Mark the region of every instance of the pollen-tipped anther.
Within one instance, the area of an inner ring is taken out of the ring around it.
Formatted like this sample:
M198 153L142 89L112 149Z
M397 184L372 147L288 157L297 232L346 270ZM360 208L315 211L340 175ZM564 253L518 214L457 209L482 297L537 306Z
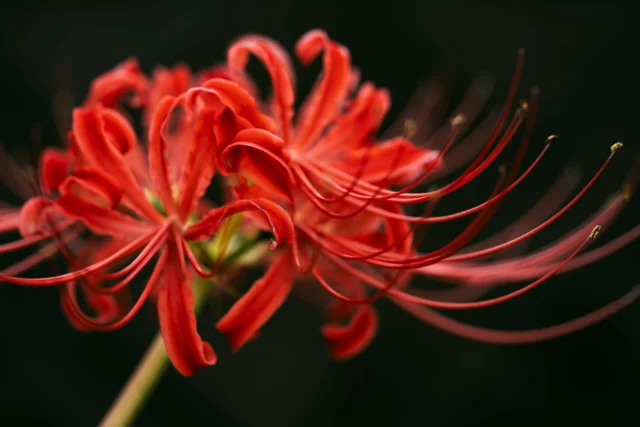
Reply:
M457 129L459 128L466 123L467 119L467 117L463 114L458 114L451 119L451 124L452 128Z
M545 142L548 143L552 142L552 141L560 139L559 138L559 136L555 134L553 134L547 137Z
M410 140L416 135L417 131L417 126L414 120L412 119L406 119L404 123L404 138Z
M623 147L623 143L619 142L617 142L611 146L611 152L613 153L617 151L621 148Z
M521 100L519 103L519 107L523 114L526 115L529 109L529 104L527 100Z
M629 185L625 185L622 190L622 196L624 201L627 202L630 200L631 196L631 189Z
M590 237L592 240L596 238L599 234L601 230L601 226L600 225L596 225L591 232Z

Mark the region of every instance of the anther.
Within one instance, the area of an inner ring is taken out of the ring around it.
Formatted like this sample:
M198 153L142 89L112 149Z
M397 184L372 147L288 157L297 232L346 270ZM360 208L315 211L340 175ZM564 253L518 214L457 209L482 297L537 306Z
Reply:
M412 119L406 119L404 123L404 138L410 140L416 135L417 131L417 126L414 120Z
M611 152L613 153L619 150L619 149L623 147L623 144L621 142L617 142L611 146Z
M552 142L552 141L560 139L559 138L559 136L555 134L553 134L547 137L545 142L548 143Z
M467 119L465 115L463 114L458 114L451 119L451 124L452 128L457 129L466 123Z
M596 225L591 232L590 237L592 240L596 238L599 234L601 230L601 226L600 225Z
M631 189L629 185L625 185L622 190L622 196L624 201L627 202L630 200L631 196Z
M529 104L527 100L521 100L519 103L519 107L524 115L526 115L528 111L529 107Z

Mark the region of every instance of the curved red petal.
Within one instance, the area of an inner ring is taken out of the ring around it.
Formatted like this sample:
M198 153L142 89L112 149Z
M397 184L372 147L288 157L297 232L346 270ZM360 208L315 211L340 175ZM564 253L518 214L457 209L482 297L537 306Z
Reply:
M285 210L278 205L266 199L259 199L249 200L238 200L230 202L219 208L213 209L199 221L184 232L184 237L188 240L198 240L209 237L215 233L219 228L224 219L235 214L247 211L256 211L263 214L271 226L271 230L276 240L271 242L269 246L272 250L291 243L295 237L295 231L293 223Z
M274 92L275 103L277 110L277 115L285 142L289 142L289 137L295 97L293 86L293 72L286 53L276 42L264 37L250 35L239 38L229 48L227 54L227 60L230 67L233 71L242 72L247 63L249 53L253 54L264 64L271 78Z
M259 332L260 328L267 322L282 304L292 290L293 268L290 253L284 253L272 264L262 277L253 284L249 291L240 298L223 318L215 325L228 339L232 348L235 352Z
M316 155L323 158L329 158L340 157L366 145L371 142L372 137L378 130L391 105L390 95L386 89L376 89L373 84L367 82L362 85L355 98L349 104L344 113L339 116L311 150Z
M73 139L76 149L91 166L112 176L114 180L118 182L127 197L126 201L136 210L151 220L161 221L162 217L150 203L132 171L128 166L123 155L132 149L137 143L134 131L125 119L115 111L99 107L89 109L77 108L73 114Z
M149 132L149 163L150 175L155 185L155 189L159 198L168 214L172 214L176 213L176 206L173 198L166 155L167 144L163 135L165 125L168 117L174 107L175 97L167 96L160 101L151 121Z
M229 80L239 85L250 94L255 97L258 92L255 84L250 77L243 72L232 72L229 68L227 64L217 64L207 69L201 70L196 77L196 86L202 86L207 81L215 78Z
M93 80L88 96L84 105L90 107L100 104L108 108L115 108L127 95L134 94L129 103L135 107L140 107L145 100L148 83L146 76L140 70L137 59L130 58L117 66L113 69Z
M59 186L59 190L62 195L73 194L88 202L92 203L109 210L114 209L119 203L123 195L123 189L110 176L103 172L94 168L79 168L74 171L74 175L69 177Z
M236 115L244 118L250 122L253 127L265 129L271 132L276 132L276 126L272 119L265 115L261 114L255 99L248 91L236 83L232 81L219 78L214 78L203 83L204 88L217 96L223 104L232 110ZM198 93L198 89L193 90L194 95Z
M175 65L172 69L161 67L156 68L153 72L147 100L145 107L145 117L144 122L148 127L153 113L164 96L168 95L177 96L187 91L192 86L192 76L190 68L185 64L180 63Z
M226 147L221 153L218 159L221 172L225 174L239 173L249 178L257 185L263 189L271 196L286 201L292 200L292 189L294 185L294 175L283 159L282 147L283 143L282 139L266 131L258 129L248 129L240 132L236 135L234 142Z
M66 151L54 148L46 148L43 152L40 158L39 169L39 174L41 187L47 192L55 192L69 175L72 163L72 159L69 153Z
M233 135L225 136L229 133L235 133L235 120L232 112L226 108L221 114L212 109L204 109L199 115L194 127L193 136L181 174L178 189L178 213L184 221L195 207L210 183L215 171L217 145L215 128L223 128L218 131L221 137L231 139Z
M18 218L18 229L21 235L25 237L38 233L43 232L50 229L52 224L59 222L63 217L61 213L57 208L52 201L43 197L33 197L24 204L20 210Z
M194 298L190 284L186 281L184 273L180 265L180 252L173 241L165 250L169 251L168 260L158 288L157 297L157 306L161 332L168 355L176 369L184 376L191 376L196 370L216 363L217 358L211 346L202 340L196 329L196 317L193 310Z
M350 322L346 325L332 324L334 323L326 324L322 327L321 332L329 347L329 351L332 357L339 360L343 360L351 358L357 355L365 349L374 338L378 328L378 320L377 313L371 305L359 305L354 313Z
M297 123L296 132L296 143L298 147L304 147L313 142L320 134L337 116L351 88L352 74L349 51L343 46L331 41L325 32L320 30L312 30L303 36L296 45L296 53L303 63L309 63L324 49L323 65L324 71L318 84L310 94L301 110L300 118Z
M82 282L73 281L64 286L60 295L62 311L69 322L74 328L84 332L95 330L94 325L89 324L77 312L72 300L75 296L76 288L80 287L84 296L84 301L94 314L93 318L97 323L106 324L113 322L120 318L126 313L128 304L128 295L124 290L114 294L103 294L95 292L91 287L82 286ZM79 263L74 267L78 269L85 265L90 265L106 259L115 252L125 246L126 242L118 239L111 239L106 241L87 241L78 259ZM95 276L89 275L81 280L92 282L96 289L99 285Z

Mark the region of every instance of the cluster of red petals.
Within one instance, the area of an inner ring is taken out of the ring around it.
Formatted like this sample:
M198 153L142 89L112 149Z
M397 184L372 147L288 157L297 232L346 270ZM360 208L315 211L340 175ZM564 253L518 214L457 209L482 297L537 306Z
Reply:
M155 300L165 345L175 367L184 375L190 375L198 368L215 363L215 352L197 333L192 284L194 272L203 270L188 243L210 239L229 216L252 211L266 223L274 238L270 246L272 251L290 244L294 238L294 227L286 211L274 202L264 198L234 200L214 209L202 198L214 175L221 152L233 142L235 135L245 130L275 131L274 123L261 112L251 93L252 88L241 77L234 81L222 66L206 71L207 80L202 76L193 77L185 67L157 70L151 81L141 73L135 61L129 60L95 80L85 105L74 110L68 148L64 150L50 149L44 152L39 169L41 194L30 197L20 210L13 210L2 217L3 230L18 230L24 238L1 249L16 249L51 238L53 247L67 258L70 271L65 274L42 278L17 277L16 267L0 274L0 279L28 286L61 286L62 308L73 325L82 330L113 330L126 324L151 296ZM236 348L257 332L283 300L284 296L270 295L274 286L281 287L282 276L275 270L258 281L221 321L221 328ZM148 264L152 270L140 295L130 306L123 292ZM127 100L132 107L143 109L146 138L139 138L122 107ZM83 242L81 253L77 256L68 249L68 236L75 237L85 228L95 237ZM94 313L88 315L85 305Z
M215 352L197 333L192 283L195 276L209 277L214 273L205 271L190 245L213 237L226 218L240 213L274 237L269 249L277 250L266 272L217 324L235 351L254 336L291 293L296 276L311 276L331 297L322 333L334 358L345 359L360 353L374 338L379 321L372 303L384 295L416 316L453 333L489 342L526 342L547 339L585 327L620 310L635 298L637 289L622 298L583 317L547 329L515 332L493 331L462 324L431 309L475 309L497 304L525 293L558 272L567 271L602 258L640 236L639 225L605 245L588 252L582 252L598 231L610 223L623 206L627 193L619 195L586 222L547 247L528 254L515 254L522 242L541 231L571 208L605 170L619 146L614 145L608 158L576 196L561 206L575 180L567 173L528 214L489 239L468 246L492 217L501 202L539 164L555 138L550 138L534 161L518 174L529 144L537 102L537 89L512 112L523 64L523 54L519 54L515 75L502 111L467 134L468 127L478 116L487 95L475 85L457 109L455 117L440 128L429 130L419 122L432 101L428 92L408 112L420 127L381 141L375 138L390 107L390 93L369 82L361 83L348 50L317 29L302 36L294 50L304 66L322 56L323 70L314 88L295 115L295 77L290 57L276 41L253 35L241 37L228 48L227 63L194 75L186 65L157 69L149 79L132 59L94 80L86 103L75 110L67 150L49 149L43 153L39 173L40 196L31 196L21 209L0 211L0 231L19 230L23 238L0 248L6 252L51 239L54 248L0 274L0 280L31 286L62 285L62 307L72 323L82 330L111 330L126 324L150 297L156 301L162 334L172 362L184 376L216 361ZM436 202L468 184L491 167L523 127L522 140L510 173L502 173L492 193L484 202L463 211L434 217ZM417 250L426 225L473 217L469 225L445 245L425 254ZM69 258L69 273L47 278L23 278L16 275L57 249ZM251 54L264 65L272 81L272 96L264 103L244 70ZM203 198L216 170L232 183L231 200L214 209ZM439 293L409 287L410 278L416 273L463 286ZM132 304L121 292L149 264L153 268L141 294ZM495 285L530 280L530 284L499 297L476 301ZM66 244L86 228L93 234L78 257L66 249ZM141 109L144 135L137 136L124 106ZM461 169L460 173L438 190L422 191L422 185ZM426 205L422 215L405 214L406 205ZM94 315L87 314L79 301L80 293ZM627 183L631 191L638 177L631 175Z
M375 137L390 106L389 93L369 82L359 83L359 71L352 66L349 51L318 29L304 34L295 47L296 56L305 66L322 54L323 70L314 88L294 116L294 74L289 57L275 41L260 36L245 36L235 41L228 50L227 63L231 71L242 76L250 54L262 62L273 82L269 113L278 126L277 133L256 130L241 132L223 153L221 173L249 178L234 190L237 196L265 197L277 201L289 211L297 232L291 251L285 253L299 273L310 273L337 302L350 307L346 323L335 323L335 318L322 330L333 356L344 358L360 352L373 338L378 321L370 303L384 295L410 312L448 331L474 339L495 342L523 342L543 340L592 324L629 304L637 295L637 287L619 300L590 314L555 327L532 331L511 332L489 331L460 324L431 310L480 308L500 303L529 291L558 272L570 270L602 258L640 236L640 225L604 246L583 254L583 250L602 227L606 227L622 208L637 183L637 173L630 173L624 191L586 222L547 247L533 253L501 259L501 255L517 249L522 242L541 231L571 208L603 172L621 145L615 143L602 166L573 198L562 205L573 184L569 172L527 215L488 240L468 246L492 217L502 200L534 170L557 137L551 136L533 162L518 175L531 138L539 91L534 88L528 101L522 101L511 114L523 66L524 52L519 52L515 74L503 109L461 140L470 123L476 120L487 94L481 80L476 82L448 122L436 130L414 129L428 113L430 96L427 92L406 114L416 120L404 135L380 141ZM522 140L509 174L504 171L487 201L458 213L433 216L437 201L468 184L493 165L522 127ZM467 217L473 218L469 226L443 246L426 254L416 250L426 225L452 221ZM408 281L414 273L464 286L438 293L408 287ZM530 280L530 284L500 297L475 301L497 284ZM442 188L419 192L421 185L459 170L463 170ZM405 205L427 204L423 215L405 215ZM416 143L408 138L421 135Z

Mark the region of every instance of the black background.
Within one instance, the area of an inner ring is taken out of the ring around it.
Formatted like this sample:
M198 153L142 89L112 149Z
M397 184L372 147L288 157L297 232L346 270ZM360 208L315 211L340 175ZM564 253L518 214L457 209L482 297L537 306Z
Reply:
M454 74L453 99L458 99L476 72L486 70L494 75L498 84L492 103L498 106L506 93L518 46L527 48L526 69L520 94L525 97L528 84L541 85L541 108L532 155L550 132L562 137L536 173L508 199L484 235L503 227L533 204L567 163L576 163L588 177L607 156L609 146L618 140L626 142L622 153L588 195L560 221L533 241L533 248L552 240L597 209L620 185L638 150L637 19L630 4L546 5L535 1L498 5L452 2L367 1L271 2L184 0L165 5L104 2L87 5L4 3L0 9L0 140L11 153L33 152L33 129L39 129L44 144L57 144L52 111L52 89L67 86L81 101L92 78L129 56L136 55L147 73L156 65L186 61L195 69L223 60L225 46L240 33L257 32L274 37L290 50L298 37L310 28L320 27L349 48L364 77L392 90L395 114L408 99L415 85L434 73ZM570 336L537 345L501 346L481 344L454 337L426 325L385 301L378 304L382 323L377 339L364 355L343 364L329 359L318 331L322 313L300 300L291 297L264 330L261 337L233 356L215 329L210 310L199 317L200 331L219 353L219 363L186 380L171 368L140 415L136 426L195 424L222 426L427 425L434 426L493 425L636 425L640 376L640 311L638 303L602 323ZM0 425L43 425L88 426L98 423L157 330L154 310L149 306L126 328L111 334L80 334L68 326L59 309L55 289L25 289L4 284L0 286ZM622 295L638 281L638 241L600 263L555 278L533 292L501 306L452 315L487 327L518 329L547 326L586 313ZM495 176L483 177L442 206L442 213L477 203L479 194L486 194ZM614 226L603 235L603 241L638 223L639 202L634 198ZM428 231L434 243L446 241L458 226L445 226ZM307 72L299 67L299 93L307 93L318 66Z

